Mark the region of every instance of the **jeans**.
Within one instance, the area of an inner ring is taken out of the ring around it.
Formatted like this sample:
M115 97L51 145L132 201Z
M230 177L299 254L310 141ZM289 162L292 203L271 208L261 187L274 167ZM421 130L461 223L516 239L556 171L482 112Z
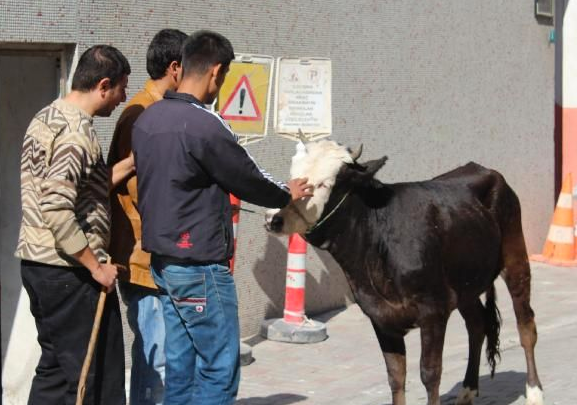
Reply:
M165 403L172 405L230 405L234 403L238 390L240 371L238 306L235 285L229 267L220 264L194 265L170 263L153 256L151 268L155 282L160 287L160 299L162 303L166 330L165 352L166 360Z
M157 291L136 285L122 283L120 287L121 294L127 306L127 316L130 327L134 334L134 339L132 347L132 362L130 388L130 405L159 405L163 404L165 369L165 356L164 352L165 330L161 304Z
M21 263L22 282L30 298L30 308L35 320L38 333L38 341L42 349L40 359L33 380L28 405L74 405L76 401L77 389L82 366L86 354L94 320L101 287L91 276L87 269L55 266L24 260ZM87 378L84 405L122 405L126 403L124 384L124 353L122 328L118 298L115 290L107 295L103 313L97 342Z

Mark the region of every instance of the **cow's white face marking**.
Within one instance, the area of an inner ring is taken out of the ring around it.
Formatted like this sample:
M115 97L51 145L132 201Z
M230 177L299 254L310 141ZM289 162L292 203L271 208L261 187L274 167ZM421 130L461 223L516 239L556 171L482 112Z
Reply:
M278 233L287 234L298 233L303 234L318 221L328 200L340 168L347 163L353 163L353 160L347 148L332 141L323 140L316 142L306 144L307 153L298 159L294 159L290 171L291 178L308 178L308 182L314 186L314 196L295 202L280 210L269 210L266 214L267 229ZM274 226L275 221L282 220L282 226Z

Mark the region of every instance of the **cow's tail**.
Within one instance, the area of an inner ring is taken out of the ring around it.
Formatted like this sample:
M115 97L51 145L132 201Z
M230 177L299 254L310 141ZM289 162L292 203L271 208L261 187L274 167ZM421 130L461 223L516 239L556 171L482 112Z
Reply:
M496 304L496 294L494 285L492 284L486 292L485 313L485 331L487 339L486 352L487 359L491 369L491 378L493 378L497 362L500 361L500 345L499 336L501 324L501 316Z

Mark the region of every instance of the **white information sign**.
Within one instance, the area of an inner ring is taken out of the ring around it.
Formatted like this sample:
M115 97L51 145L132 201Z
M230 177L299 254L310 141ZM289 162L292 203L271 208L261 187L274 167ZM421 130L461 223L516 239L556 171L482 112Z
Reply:
M276 133L282 136L297 140L299 139L299 128L303 133L310 140L329 136L332 132L331 93L331 63L330 59L312 58L279 58L277 64L274 125Z

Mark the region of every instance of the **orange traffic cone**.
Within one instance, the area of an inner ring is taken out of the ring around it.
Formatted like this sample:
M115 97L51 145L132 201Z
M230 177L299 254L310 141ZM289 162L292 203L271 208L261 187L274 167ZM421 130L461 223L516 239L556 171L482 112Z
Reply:
M530 259L535 261L547 263L560 266L577 266L577 260L575 260L575 236L573 216L573 203L572 190L573 186L571 172L566 177L561 190L545 244L541 255L531 255Z

